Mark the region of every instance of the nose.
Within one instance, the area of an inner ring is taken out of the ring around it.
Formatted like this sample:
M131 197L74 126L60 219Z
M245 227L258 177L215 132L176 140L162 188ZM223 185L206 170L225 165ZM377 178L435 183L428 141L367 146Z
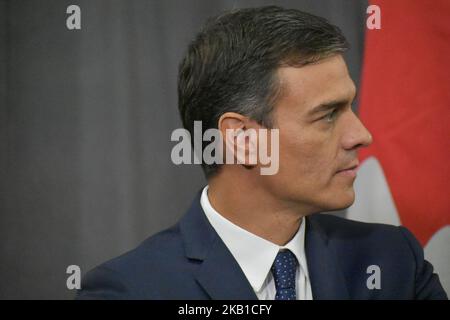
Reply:
M350 110L350 114L349 115L348 120L344 125L344 129L345 131L343 137L343 141L342 141L344 149L351 150L369 146L373 141L372 136L366 127L362 123L358 117L356 116L354 112Z

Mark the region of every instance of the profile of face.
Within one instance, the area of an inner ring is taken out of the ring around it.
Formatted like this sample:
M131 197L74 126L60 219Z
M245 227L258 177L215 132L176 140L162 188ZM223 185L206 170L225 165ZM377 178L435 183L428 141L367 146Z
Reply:
M357 150L361 147L368 146L372 141L371 135L351 109L351 105L356 95L356 88L350 76L345 62L342 56L338 54L302 67L281 67L278 71L282 92L272 112L273 126L279 130L279 169L277 174L270 176L261 176L262 183L277 198L293 205L300 204L307 207L309 212L316 212L342 209L352 205L355 197L353 185L356 176Z

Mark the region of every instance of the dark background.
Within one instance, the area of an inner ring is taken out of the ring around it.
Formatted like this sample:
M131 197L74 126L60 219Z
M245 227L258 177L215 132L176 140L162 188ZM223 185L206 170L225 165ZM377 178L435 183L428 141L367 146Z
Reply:
M174 143L169 140L171 132L181 126L177 108L176 80L178 64L188 43L199 29L206 18L227 9L274 4L302 10L325 17L342 29L352 46L346 57L352 77L358 84L363 50L367 1L326 0L294 1L164 1L62 0L44 1L0 0L0 287L0 299L71 299L75 293L66 288L66 266L75 264L80 266L83 274L96 265L130 249L150 235L172 224L181 216L195 194L205 183L200 166L175 166L169 158ZM67 30L66 25L66 9L71 3L81 7L81 30Z

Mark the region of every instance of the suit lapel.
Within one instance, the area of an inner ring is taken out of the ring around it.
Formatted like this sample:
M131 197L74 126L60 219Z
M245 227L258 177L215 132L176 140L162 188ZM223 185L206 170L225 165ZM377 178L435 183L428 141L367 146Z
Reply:
M191 260L201 261L195 275L198 283L208 294L213 299L220 299L231 300L235 299L244 300L253 300L257 298L252 288L237 262L223 242L210 224L206 217L200 204L201 190L195 198L189 210L180 221L180 228L183 238L185 246L186 257Z
M247 279L236 261L219 237L216 238L208 255L203 262L196 275L198 283L208 292L212 299L239 300L255 300L257 298Z
M313 299L320 300L349 299L349 295L344 276L341 270L335 254L333 250L330 246L330 240L325 232L320 226L314 216L306 217L307 224L306 230L305 248L310 279L312 289Z
M212 299L220 299L231 300L235 299L250 300L258 299L238 264L228 249L208 221L200 204L201 190L195 198L189 210L180 221L180 230L184 240L186 257L191 260L196 260L201 263L195 273L196 280ZM341 270L335 254L329 243L333 239L329 239L327 235L313 215L306 218L306 231L305 246L309 275L314 299L320 300L329 299L349 299L348 291L343 274Z

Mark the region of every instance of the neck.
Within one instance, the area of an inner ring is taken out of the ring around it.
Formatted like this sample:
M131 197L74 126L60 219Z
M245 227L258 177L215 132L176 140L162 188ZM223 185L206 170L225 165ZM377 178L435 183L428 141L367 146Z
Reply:
M263 187L260 181L252 177L249 173L241 172L236 175L230 174L227 171L227 175L220 173L216 177L209 179L208 197L212 207L228 220L242 228L258 236L278 245L282 246L286 244L294 237L300 226L303 217L308 213L306 208L302 208L298 203L286 202L276 198L273 193Z

